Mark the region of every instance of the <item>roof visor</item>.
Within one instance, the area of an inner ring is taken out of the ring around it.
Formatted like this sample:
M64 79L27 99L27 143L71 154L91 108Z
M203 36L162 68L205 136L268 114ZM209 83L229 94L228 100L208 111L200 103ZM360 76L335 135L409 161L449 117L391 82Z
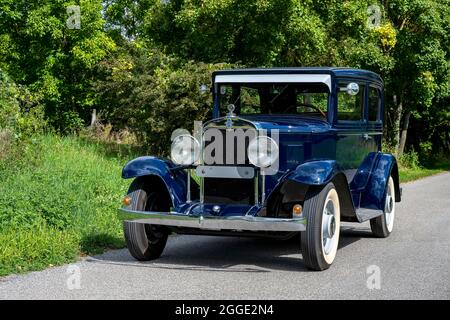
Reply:
M244 74L229 74L225 75L215 75L215 83L321 83L326 84L331 93L331 76L327 74Z

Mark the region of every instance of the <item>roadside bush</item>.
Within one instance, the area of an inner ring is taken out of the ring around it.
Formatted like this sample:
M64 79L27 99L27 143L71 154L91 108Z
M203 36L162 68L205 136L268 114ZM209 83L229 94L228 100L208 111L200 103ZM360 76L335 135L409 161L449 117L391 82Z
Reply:
M212 72L215 68L207 64L189 62L183 65L180 69L164 68L158 68L151 80L152 84L148 86L144 85L136 88L136 102L141 105L129 116L129 127L138 130L147 145L151 146L151 150L158 154L166 154L169 150L171 133L178 128L193 129L194 120L204 120L211 112L212 101L210 92L200 93L200 88L202 84L209 84Z
M105 79L97 82L95 86L100 100L97 104L105 106L101 113L112 124L115 130L126 129L136 134L141 144L147 145L150 152L154 154L164 154L168 152L172 130L179 128L192 129L194 120L204 120L211 111L212 102L210 92L200 93L201 84L205 84L210 87L212 71L229 67L225 64L207 64L199 62L185 61L165 54L158 50L136 46L130 48L108 61L103 62L102 67Z
M10 152L13 140L14 139L13 134L11 130L6 128L4 129L0 129L0 160L5 159Z
M397 155L397 150L393 147L388 144L384 143L383 142L382 150L383 152L393 154L397 159L397 161L401 169L419 169L422 167L419 154L413 149L403 153L403 155L399 157Z
M419 154L413 150L404 153L400 156L398 160L401 166L405 168L414 169L419 169L421 166L419 159Z
M46 124L44 117L43 107L40 103L39 97L31 94L26 87L17 85L11 81L7 75L0 68L0 160L11 156L12 153L26 147L26 144L33 140L34 137L42 133Z
M80 252L91 253L100 252L106 248L117 248L123 246L121 222L116 215L121 199L127 188L128 182L121 179L121 172L125 159L117 157L114 152L107 154L107 148L100 144L96 144L76 137L60 137L53 135L37 136L35 142L26 143L21 150L21 161L0 161L0 244L0 274L40 269L52 264L58 264L73 260ZM128 154L127 158L134 157Z
M8 76L0 68L0 128L8 128L13 126L17 119L19 114L19 104L17 100L18 88L10 81Z

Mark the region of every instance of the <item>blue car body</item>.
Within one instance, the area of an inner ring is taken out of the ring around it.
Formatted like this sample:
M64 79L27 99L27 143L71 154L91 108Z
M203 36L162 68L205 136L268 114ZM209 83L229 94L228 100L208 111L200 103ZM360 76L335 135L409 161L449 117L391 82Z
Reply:
M280 68L278 69L255 69L227 70L215 72L212 79L214 100L212 123L220 124L226 121L220 110L218 77L230 75L315 75L328 77L329 95L326 118L310 117L302 115L279 114L237 115L236 121L242 120L249 123L257 130L277 130L279 134L279 165L277 174L255 177L257 189L255 202L249 204L204 201L198 193L205 192L197 184L197 179L191 179L188 184L188 171L169 160L152 157L142 157L132 160L124 167L122 175L125 179L144 177L152 177L162 182L172 200L170 214L178 217L221 218L244 218L249 222L252 218L265 217L272 219L290 219L289 213L271 214L276 205L278 194L293 194L301 201L309 188L315 188L333 182L339 193L341 208L341 221L363 222L383 214L388 180L391 175L395 184L395 198L398 203L401 199L397 161L395 156L381 152L384 106L383 83L379 76L370 71L341 68ZM348 121L338 121L338 95L340 81L358 83L362 89L363 108L360 120ZM376 121L368 121L369 87L379 92L379 113ZM143 217L138 213L127 210L128 216ZM192 199L188 199L188 185L192 188Z

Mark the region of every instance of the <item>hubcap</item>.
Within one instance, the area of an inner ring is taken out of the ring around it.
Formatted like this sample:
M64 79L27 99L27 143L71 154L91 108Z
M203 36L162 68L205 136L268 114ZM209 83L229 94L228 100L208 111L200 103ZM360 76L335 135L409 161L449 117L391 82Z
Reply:
M393 185L392 181L389 181L386 197L385 206L385 214L386 224L389 231L393 230L392 229L395 210L395 200L393 192Z
M336 240L335 234L336 232L336 223L335 210L333 202L330 198L326 204L323 212L322 223L323 246L325 254L329 254L331 251Z

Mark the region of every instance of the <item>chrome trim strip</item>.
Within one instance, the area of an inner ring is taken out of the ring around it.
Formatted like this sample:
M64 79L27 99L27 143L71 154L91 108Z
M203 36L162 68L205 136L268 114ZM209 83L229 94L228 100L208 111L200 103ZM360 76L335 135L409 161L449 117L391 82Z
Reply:
M218 128L218 129L222 128L226 129L226 125L219 125L215 124L218 122L225 121L230 117L226 116L221 116L223 117L216 118L206 121L203 125L203 134L205 130L205 129L212 128ZM240 116L234 116L230 118L234 120L232 121L239 121L247 123L248 125L243 126L239 126L233 125L233 129L243 128L247 129L251 129L253 128L257 130L260 128L253 122L247 119L239 117Z
M261 177L261 190L262 188L261 197L261 201L262 205L264 205L266 197L265 186L265 175L262 174Z
M189 203L191 202L191 169L187 169L187 184L186 188L187 190L186 198L187 198L186 202Z
M195 216L182 214L174 212L150 212L134 211L123 208L119 210L119 216L124 220L130 220L139 223L179 227L183 227L207 230L234 230L257 231L273 231L296 232L306 230L306 218L301 218L289 219L271 218L248 216L229 216L225 217L203 216Z
M227 75L216 75L214 82L215 84L224 83L321 83L326 84L331 93L331 75L327 74L229 74Z
M203 178L232 178L251 179L255 176L255 169L252 167L223 166L198 166L196 169L196 175Z
M202 176L200 179L200 200L199 198L200 203L204 203L204 179Z
M255 176L254 187L254 189L255 205L259 205L259 177L260 175L258 170Z

